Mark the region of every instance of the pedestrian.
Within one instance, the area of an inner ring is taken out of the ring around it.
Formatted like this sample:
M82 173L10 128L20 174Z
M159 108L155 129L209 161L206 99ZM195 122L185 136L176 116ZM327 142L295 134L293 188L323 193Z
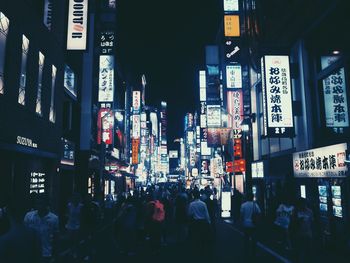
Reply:
M71 200L67 205L67 222L65 226L65 227L67 231L69 240L71 245L73 258L77 258L78 257L77 253L77 249L80 236L81 214L81 212L83 205L81 202L81 198L79 194L78 193L74 193L71 198Z
M149 225L149 232L150 242L152 253L157 253L160 251L162 236L162 226L165 219L165 211L163 203L162 203L157 199L149 202L148 202L147 206Z
M5 263L22 263L29 262L27 263L37 262L41 262L41 252L42 250L39 236L34 229L29 228L23 225L23 215L20 210L20 205L15 203L14 200L10 199L8 205L3 210L2 216L6 217L10 225L9 229L4 235L0 236L0 262Z
M244 232L244 236L245 240L244 245L246 254L255 257L256 251L256 244L257 242L256 237L257 225L258 223L255 218L259 217L261 215L261 211L259 206L254 200L254 196L252 193L248 193L246 197L246 201L241 205L240 212L240 217Z
M276 218L274 222L274 224L276 227L277 232L277 236L278 236L280 241L287 250L291 250L292 249L290 236L290 225L291 219L293 215L294 210L294 206L290 204L292 203L285 197L284 196L283 200L276 211Z
M188 211L189 221L190 219L189 232L190 244L194 250L194 255L200 255L200 251L207 251L206 249L210 241L210 224L211 222L207 207L207 206L204 202L200 200L200 193L198 189L194 189L192 193L194 199L189 205Z
M305 198L299 198L296 207L295 212L292 218L292 228L295 244L297 258L296 262L311 262L311 255L313 236L313 226L314 216L312 210L307 206L307 202Z
M180 191L177 196L175 202L175 220L177 232L176 230L177 236L176 238L178 243L182 243L185 241L187 234L188 229L187 228L188 219L187 215L188 207L188 196L184 188L181 188Z
M36 201L36 206L37 210L30 211L25 215L24 220L24 225L33 229L37 232L40 237L41 242L42 254L42 263L50 262L55 252L57 239L59 230L59 221L58 216L50 211L48 196L45 194L38 194Z
M240 214L240 210L242 203L243 196L240 191L235 188L232 197L232 204L231 206L232 210L233 220L235 224L239 222Z

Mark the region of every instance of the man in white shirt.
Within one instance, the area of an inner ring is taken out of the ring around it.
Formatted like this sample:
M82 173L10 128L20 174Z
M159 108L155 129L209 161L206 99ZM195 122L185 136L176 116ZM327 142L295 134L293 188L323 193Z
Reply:
M24 218L24 224L29 227L35 230L39 235L41 240L42 254L43 262L50 262L53 252L53 246L54 240L58 233L59 229L59 221L57 216L53 213L49 211L48 198L45 196L37 196L37 209L39 210L34 210L27 213Z
M256 243L256 226L253 221L253 214L261 215L261 211L257 203L253 201L254 197L252 193L248 193L250 194L247 194L247 201L242 204L240 210L240 216L244 231L245 239L245 249L249 256L250 255L255 255Z

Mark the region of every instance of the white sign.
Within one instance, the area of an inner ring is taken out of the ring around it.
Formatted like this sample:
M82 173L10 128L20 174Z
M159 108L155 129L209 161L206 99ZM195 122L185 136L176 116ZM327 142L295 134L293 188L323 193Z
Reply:
M44 23L46 27L50 30L51 30L52 18L52 12L53 0L45 0L44 13Z
M26 138L21 136L17 136L17 144L30 147L33 148L38 148L38 147L37 143L33 142L33 140L31 139Z
M346 85L346 81L345 77L344 68L340 68L337 72L331 75L323 80L323 90L325 106L325 110L326 126L329 127L349 127L349 120L347 98Z
M101 102L113 102L114 98L114 57L110 55L101 55L100 57L99 70L99 86L98 101Z
M206 140L205 142L201 141L201 155L204 156L210 156L211 154L211 149L212 148L208 147Z
M263 162L255 162L251 164L252 174L252 178L264 178L264 166Z
M239 65L227 65L226 68L226 74L227 88L242 88L242 77L241 66Z
M219 105L207 105L207 126L210 127L221 127L221 106Z
M265 104L264 107L264 123L268 125L264 128L265 135L280 137L288 137L292 134L293 124L292 99L291 88L289 64L289 56L269 56L264 56L264 67L262 71L263 79L263 99Z
M140 130L141 126L140 119L140 115L132 115L132 120L133 124L132 128L133 126L132 135L133 139L137 139L140 138Z
M224 11L226 12L239 11L239 0L224 0Z
M206 101L206 72L204 71L199 71L199 79L200 95L200 101Z
M313 149L301 152L294 153L293 156L294 176L297 177L345 177L348 170L345 162L346 158L347 143L343 143L339 144L320 148Z
M140 103L141 95L140 91L133 91L133 95L132 104L133 110L134 112L138 112L140 109Z
M178 151L176 150L170 150L169 153L169 158L178 158Z
M221 217L226 218L231 216L231 192L222 192L221 201Z
M67 50L85 50L86 48L87 21L88 12L88 0L69 0L68 28L67 33Z

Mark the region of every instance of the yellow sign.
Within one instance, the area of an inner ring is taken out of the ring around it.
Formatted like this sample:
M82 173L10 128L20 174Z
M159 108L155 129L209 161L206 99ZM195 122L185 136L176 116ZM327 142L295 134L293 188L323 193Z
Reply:
M237 15L225 15L224 18L224 31L225 37L239 37L240 35L240 29L239 16Z

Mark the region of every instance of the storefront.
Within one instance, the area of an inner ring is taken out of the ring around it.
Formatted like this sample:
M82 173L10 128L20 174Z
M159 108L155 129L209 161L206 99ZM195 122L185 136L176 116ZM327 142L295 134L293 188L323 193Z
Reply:
M315 221L320 231L316 233L319 237L321 242L326 246L333 245L337 247L342 247L347 241L349 210L349 181L346 177L348 176L348 168L345 162L346 158L346 152L348 148L347 142L339 144L293 153L294 176L297 182L296 187L297 197L302 197L307 199L310 207L315 213ZM332 243L333 240L337 240L337 244Z

